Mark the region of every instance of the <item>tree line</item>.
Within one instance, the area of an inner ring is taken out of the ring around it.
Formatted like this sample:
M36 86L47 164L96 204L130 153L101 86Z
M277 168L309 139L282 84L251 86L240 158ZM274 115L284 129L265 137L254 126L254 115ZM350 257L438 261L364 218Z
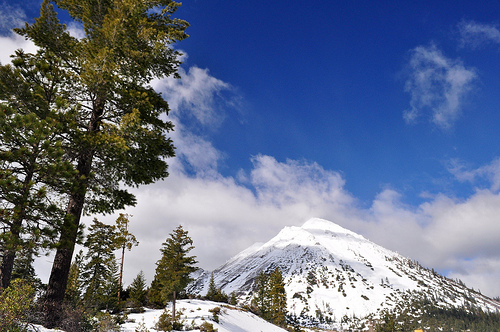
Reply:
M173 124L165 118L169 111L168 103L149 85L153 79L171 76L177 77L180 53L173 48L173 44L186 38L188 23L173 16L180 4L169 0L109 0L97 2L93 0L44 0L40 9L40 16L33 22L13 31L38 46L35 54L18 50L13 54L11 63L0 65L0 288L7 289L13 279L21 251L28 250L32 257L49 250L55 254L49 281L44 292L41 311L43 323L47 328L55 327L61 324L65 295L73 260L75 245L82 235L81 214L107 214L136 204L136 198L123 186L132 187L151 183L168 176L166 159L175 155L173 143L167 135L173 128ZM71 35L66 24L59 22L58 15L63 12L81 27L83 36L79 38Z
M180 225L173 231L162 245L160 258L156 264L155 276L149 288L142 270L125 290L122 283L123 259L124 249L130 249L138 244L135 236L128 231L129 216L121 213L114 225L108 225L94 218L83 243L85 251L81 250L75 257L71 265L62 308L61 319L58 326L68 332L99 331L109 331L96 326L105 323L113 327L122 322L123 312L142 312L145 305L154 308L165 308L168 301L173 303L171 322L178 320L175 310L175 302L177 298L186 297L185 288L192 281L191 274L197 270L195 257L188 254L194 247L188 232ZM24 271L20 271L10 286L0 293L0 331L25 331L21 325L29 322L40 323L39 319L40 309L43 310L43 303L37 303L35 294L43 285L36 277L35 271L31 268ZM121 257L117 257L116 252L121 253ZM30 294L26 299L24 294ZM24 303L23 307L18 305Z

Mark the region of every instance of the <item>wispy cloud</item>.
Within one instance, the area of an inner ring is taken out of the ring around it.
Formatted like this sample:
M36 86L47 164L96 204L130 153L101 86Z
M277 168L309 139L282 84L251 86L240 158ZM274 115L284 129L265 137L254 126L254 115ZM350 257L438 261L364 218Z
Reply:
M489 189L496 192L500 190L500 158L497 157L490 163L474 169L469 167L463 162L457 159L454 159L449 162L449 170L459 181L464 182L469 182L474 184L478 182L478 180L486 180L489 185Z
M183 118L194 117L203 127L218 127L224 118L224 109L226 105L232 103L234 96L228 97L223 93L227 92L231 93L234 89L230 84L216 78L210 74L208 69L203 69L196 66L192 66L187 71L182 67L178 70L182 79L169 78L157 81L153 83L155 89L162 92L165 98L169 103L172 110L177 113L176 117L181 117L181 112Z
M26 15L24 11L20 7L11 5L6 2L1 3L0 18L0 34L4 35L6 34L10 34L13 28L18 28L23 26L26 19Z
M432 122L442 129L450 128L458 118L461 113L463 107L463 103L468 94L474 87L474 85L477 80L477 75L474 68L466 68L461 61L447 57L434 45L417 47L410 52L411 56L408 64L409 74L405 84L405 90L411 95L410 104L410 108L404 111L404 118L409 123L413 122L424 113L430 113Z
M489 44L500 44L500 31L497 25L480 23L473 21L463 21L458 24L459 40L461 47L479 48L485 46Z
M180 157L170 160L170 176L163 181L134 190L138 200L137 206L126 211L133 215L130 229L142 244L127 254L125 283L129 283L140 270L145 271L148 281L153 279L155 262L160 258L160 248L170 232L181 223L188 231L195 244L194 253L203 268L214 269L231 257L256 242L267 241L286 226L299 226L312 217L325 218L361 234L379 244L418 260L426 266L449 271L467 283L476 282L476 286L490 295L500 295L500 285L490 282L500 278L500 243L496 237L500 232L500 194L489 189L478 190L468 198L461 200L441 194L427 198L426 202L418 206L405 205L402 193L392 189L383 190L374 198L369 207L363 205L345 188L346 182L341 172L324 168L320 164L306 160L278 160L272 156L260 154L251 157L251 169L240 171L237 177L225 176L218 169L225 156L212 143L209 135L196 134L184 124L188 113L202 128L221 123L218 105L226 103L223 91L230 92L231 85L210 75L208 70L193 67L184 72L182 81L157 81L154 85L168 97L177 126L173 139L178 148L177 152ZM417 76L417 68L421 71L421 81L411 83L421 90L419 98L424 99L424 94L431 94L429 104L433 105L432 85L454 85L444 78L460 71L460 65L446 58L434 47L414 50L415 69L413 75ZM476 274L466 274L466 270L473 267L471 259L479 264L488 263L489 279L479 279ZM476 173L487 174L488 165L481 171L469 171L456 167L457 178L472 179ZM46 270L45 279L50 271L50 262L38 268ZM496 188L495 177L489 177L491 188ZM117 216L107 216L100 219L111 222ZM203 109L205 114L198 113Z

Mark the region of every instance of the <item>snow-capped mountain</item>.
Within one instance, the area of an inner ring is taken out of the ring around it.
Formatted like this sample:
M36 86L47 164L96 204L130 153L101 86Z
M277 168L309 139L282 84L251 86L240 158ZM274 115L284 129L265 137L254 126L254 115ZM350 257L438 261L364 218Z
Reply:
M252 246L234 257L213 272L215 285L227 294L235 292L243 303L247 303L251 300L256 276L262 271L269 273L278 266L283 276L286 286L289 313L309 322L339 321L344 317L365 317L391 307L413 295L423 294L439 303L455 306L465 306L472 305L488 311L500 311L500 303L467 288L463 283L445 278L411 260L378 245L353 232L326 220L314 218L308 221L301 227L286 227L276 236L265 244ZM190 291L202 295L206 293L211 273L206 271L194 283Z

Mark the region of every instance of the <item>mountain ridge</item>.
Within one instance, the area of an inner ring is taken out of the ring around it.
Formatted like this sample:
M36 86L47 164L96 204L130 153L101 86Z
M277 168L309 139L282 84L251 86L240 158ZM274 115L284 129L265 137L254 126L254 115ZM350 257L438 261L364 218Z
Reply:
M217 287L228 294L235 292L242 304L249 304L253 295L255 278L262 271L268 273L276 268L280 269L284 279L289 313L304 325L318 325L358 317L378 316L384 309L393 308L400 302L416 296L425 296L440 304L457 307L468 306L475 306L485 311L500 311L500 303L466 287L463 283L446 278L429 269L422 267L419 263L378 245L358 234L327 220L312 217L300 227L289 226L282 229L275 237L263 244L253 246L241 252L213 271L214 280ZM205 271L191 286L190 292L202 295L206 293L211 273Z

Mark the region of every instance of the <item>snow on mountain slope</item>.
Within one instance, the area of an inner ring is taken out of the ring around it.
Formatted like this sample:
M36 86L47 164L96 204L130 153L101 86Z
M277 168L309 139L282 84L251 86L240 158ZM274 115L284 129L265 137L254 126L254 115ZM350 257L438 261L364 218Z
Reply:
M209 322L219 332L284 332L287 331L274 325L248 312L229 306L226 304L208 301L196 300L181 300L176 303L176 310L180 310L183 312L182 317L185 325L198 327L190 331L199 331L200 325L204 322ZM128 318L135 322L129 322L122 325L120 331L127 332L134 332L141 322L152 332L157 320L164 310L148 310L144 313L138 314L129 314ZM221 308L221 312L219 316L219 322L213 321L213 315L209 310L217 307Z
M213 272L215 284L228 294L234 291L242 302L247 303L251 300L255 278L261 271L270 272L278 267L284 277L288 299L288 311L299 319L317 323L339 321L344 317L365 317L370 314L375 314L384 308L390 308L410 294L418 292L439 302L455 306L470 304L478 306L485 310L494 311L500 309L499 303L469 289L459 282L447 279L409 259L373 243L362 236L326 220L314 218L308 221L301 227L285 227L280 233L265 244L254 246L237 255ZM208 288L210 273L204 272L192 286L191 292L205 294Z

